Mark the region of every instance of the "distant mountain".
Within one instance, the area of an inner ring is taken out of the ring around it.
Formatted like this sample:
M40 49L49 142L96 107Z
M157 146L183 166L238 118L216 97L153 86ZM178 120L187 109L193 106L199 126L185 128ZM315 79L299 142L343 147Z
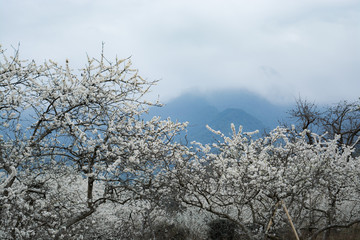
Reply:
M279 125L278 121L287 118L286 111L291 107L286 104L280 105L276 105L270 102L264 98L256 94L246 90L240 89L242 90L228 90L216 91L209 93L204 96L208 103L221 111L230 108L236 108L241 109L260 120L264 124L267 129L272 129Z
M177 120L182 122L187 121L191 124L199 124L203 123L207 121L207 119L211 119L215 117L219 112L216 107L210 105L204 97L199 96L192 94L185 94L178 97L167 103L161 108L151 108L150 114L154 116L158 115L162 117L171 117L172 120Z
M213 128L221 130L223 133L227 135L232 134L232 132L230 128L231 123L233 123L237 129L241 124L243 126L243 130L248 132L250 131L261 130L265 128L265 127L262 122L253 116L244 111L240 109L233 108L229 108L221 112L211 121L209 125Z
M195 128L190 125L189 132L189 137L200 142L205 143L210 143L215 140L219 140L218 136L211 132L205 127L208 125L213 129L217 131L219 130L227 136L231 136L233 134L231 128L231 122L235 125L237 132L241 124L243 127L243 131L247 132L252 131L265 129L265 127L261 121L251 115L240 109L230 108L220 112L213 118L206 121L206 124L203 124Z
M203 95L196 93L187 93L176 98L170 101L160 108L150 108L149 117L155 116L159 116L164 119L169 117L174 121L178 121L183 122L188 121L189 125L187 129L187 140L191 141L195 140L204 143L209 143L218 138L205 127L208 125L215 130L219 130L226 135L230 136L232 133L230 126L233 122L237 129L241 124L243 127L243 131L253 131L258 130L261 132L266 129L271 129L277 126L277 122L285 112L284 107L280 107L272 104L264 99L249 92L243 91L224 91ZM181 136L183 142L185 136Z

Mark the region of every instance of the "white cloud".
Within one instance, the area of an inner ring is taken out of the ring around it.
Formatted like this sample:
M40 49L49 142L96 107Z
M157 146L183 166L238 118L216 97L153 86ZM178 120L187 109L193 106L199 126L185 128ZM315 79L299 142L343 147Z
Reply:
M19 0L10 1L0 0L0 4L7 7L0 7L0 43L7 47L21 42L21 52L25 57L38 59L53 58L61 62L68 58L77 66L83 66L87 53L92 56L98 56L101 49L101 42L106 42L105 51L109 58L133 56L133 61L146 78L153 79L162 79L159 86L153 90L160 94L162 99L170 98L190 88L205 90L224 88L246 88L257 92L274 101L291 100L299 94L306 97L320 101L335 101L345 98L354 98L359 97L358 91L354 90L360 88L359 74L360 58L359 44L360 40L360 5L358 0L310 0L298 1L276 0L256 0L252 1L238 0L155 0L151 1L141 0L93 1L79 0L75 1ZM275 70L280 77L269 77L260 70L261 66Z

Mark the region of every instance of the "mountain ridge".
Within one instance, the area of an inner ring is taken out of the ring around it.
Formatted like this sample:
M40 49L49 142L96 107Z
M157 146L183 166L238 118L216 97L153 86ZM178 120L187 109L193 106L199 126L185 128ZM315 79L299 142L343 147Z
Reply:
M250 92L242 90L238 91L232 90L227 91L221 91L205 94L194 92L189 92L179 96L171 100L162 107L158 108L151 108L149 111L149 116L159 116L162 118L170 117L173 121L189 122L187 129L187 139L191 141L198 141L204 143L209 143L213 142L218 138L205 127L208 125L215 130L219 130L223 133L228 136L232 134L230 124L233 122L237 129L241 124L244 132L248 132L258 130L261 132L271 129L277 126L278 121L285 112L283 106L277 106L262 98Z

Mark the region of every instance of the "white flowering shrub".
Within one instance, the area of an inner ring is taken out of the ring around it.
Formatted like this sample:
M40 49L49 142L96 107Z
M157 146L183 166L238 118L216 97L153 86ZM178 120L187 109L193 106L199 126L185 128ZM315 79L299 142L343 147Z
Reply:
M243 133L241 128L237 132L232 124L233 134L231 138L225 136L220 132L209 129L222 137L223 142L209 146L198 143L197 151L200 153L187 164L182 165L173 175L173 183L179 190L178 198L187 205L194 206L235 222L249 239L258 239L265 234L276 233L285 228L289 222L285 214L273 212L282 199L289 210L296 228L304 231L303 236L313 237L331 226L346 224L359 221L360 202L359 187L360 180L359 159L351 157L352 147L344 146L340 150L337 145L337 139L326 140L321 136L312 133L314 144L308 144L306 130L298 135L294 129L276 128L269 135L261 138L252 139L253 133ZM270 219L275 224L266 232ZM308 230L318 230L309 235Z
M1 118L0 169L0 208L1 220L0 231L9 238L30 239L68 238L67 234L80 222L91 216L103 204L110 202L118 204L125 204L140 199L157 199L161 197L163 186L160 180L186 148L172 141L174 136L185 127L185 124L154 118L145 122L142 118L148 106L155 105L144 100L144 96L155 83L147 81L139 76L137 70L131 68L131 59L116 59L114 63L108 62L103 56L98 60L89 58L86 68L76 71L72 70L67 62L65 68L50 60L42 65L20 60L17 52L10 58L1 50L0 80Z

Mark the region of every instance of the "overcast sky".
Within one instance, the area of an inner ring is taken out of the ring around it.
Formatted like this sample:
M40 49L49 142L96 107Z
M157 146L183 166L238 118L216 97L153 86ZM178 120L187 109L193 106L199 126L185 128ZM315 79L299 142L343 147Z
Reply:
M257 93L274 102L281 103L290 102L299 96L318 102L336 102L343 99L356 100L360 95L360 0L21 0L0 0L0 43L10 53L20 42L20 53L23 58L32 59L42 62L46 59L53 59L63 64L67 58L73 66L82 67L86 61L86 54L96 57L100 55L102 42L105 42L105 53L108 59L131 56L135 67L139 69L142 76L150 80L161 79L159 85L152 90L154 95L159 95L163 102L191 89L202 91L243 88Z

